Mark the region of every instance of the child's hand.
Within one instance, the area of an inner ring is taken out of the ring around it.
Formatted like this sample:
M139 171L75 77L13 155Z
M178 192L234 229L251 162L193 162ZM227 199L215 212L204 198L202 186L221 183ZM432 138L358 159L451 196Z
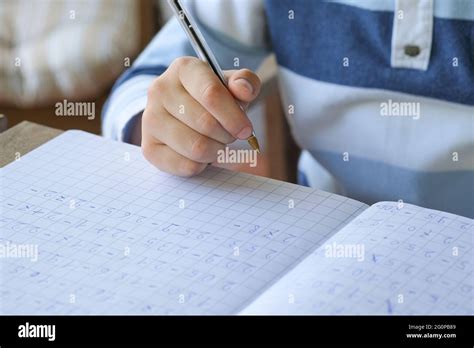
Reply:
M153 82L148 92L148 102L142 118L142 150L146 159L161 170L181 176L190 176L198 174L204 170L208 164L216 161L218 151L237 139L247 139L252 133L251 122L239 106L237 99L245 106L258 96L261 84L258 76L248 70L230 71L226 72L230 93L206 63L191 57L178 58L160 77Z

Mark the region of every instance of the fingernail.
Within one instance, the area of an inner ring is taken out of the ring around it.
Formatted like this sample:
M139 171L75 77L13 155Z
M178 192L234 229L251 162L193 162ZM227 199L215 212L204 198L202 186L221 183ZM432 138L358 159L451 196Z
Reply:
M249 93L253 95L254 91L254 89L251 83L247 80L243 78L240 78L234 81L242 87L248 90Z
M248 126L246 126L241 130L237 136L239 139L244 140L250 137L252 133L252 128Z

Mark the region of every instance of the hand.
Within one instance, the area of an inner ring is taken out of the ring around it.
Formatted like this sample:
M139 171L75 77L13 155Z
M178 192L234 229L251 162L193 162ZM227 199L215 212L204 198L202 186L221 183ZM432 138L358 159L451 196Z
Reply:
M218 151L238 139L247 139L253 131L251 123L239 103L245 107L259 95L261 83L258 76L249 70L227 71L226 76L229 90L223 85L207 64L196 58L184 57L176 59L164 73L153 82L148 91L148 100L142 119L142 150L146 159L162 171L181 176L193 176L203 171L208 164L216 161Z

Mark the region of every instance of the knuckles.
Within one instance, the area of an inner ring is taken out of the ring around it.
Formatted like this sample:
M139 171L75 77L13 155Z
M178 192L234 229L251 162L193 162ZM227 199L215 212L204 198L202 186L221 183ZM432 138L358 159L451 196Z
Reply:
M153 80L153 81L150 85L147 91L147 96L148 100L153 100L164 93L165 88L164 85L164 80L163 76L161 76L157 78Z
M186 160L181 162L179 173L180 176L189 177L191 177L199 174L204 168L205 167L201 164L190 160Z
M210 143L207 137L202 135L199 135L193 142L190 151L190 156L193 160L201 162L201 161L205 161L205 159L209 157L208 153L210 149Z
M202 101L204 105L207 109L215 109L217 105L221 102L222 92L223 86L217 83L213 82L209 84L201 91Z
M171 174L177 175L185 177L190 177L194 176L198 174L204 170L205 166L204 164L198 163L188 159L175 159L178 163L174 170L168 171L160 160L161 156L155 152L159 150L155 147L147 143L142 143L141 150L144 157L146 159L156 167L160 170L169 172Z
M170 69L178 69L178 70L196 62L197 58L193 57L189 57L185 56L186 57L180 57L174 60L170 66Z
M144 157L146 159L150 162L155 164L156 165L153 160L152 152L154 148L147 143L146 142L142 142L141 150ZM158 166L159 168L159 165Z
M216 132L218 128L218 122L209 112L205 111L198 117L197 122L199 132L209 136Z

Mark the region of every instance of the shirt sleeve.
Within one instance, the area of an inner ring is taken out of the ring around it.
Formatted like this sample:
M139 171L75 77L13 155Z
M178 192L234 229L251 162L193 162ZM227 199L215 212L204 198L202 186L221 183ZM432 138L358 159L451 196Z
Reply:
M223 69L240 69L245 68L256 70L270 52L263 5L263 0L198 0L193 2L185 1L184 5L195 19ZM105 137L126 142L130 141L130 130L145 108L147 100L147 91L152 81L166 70L175 59L182 56L195 56L194 51L189 43L185 33L176 19L172 18L153 39L133 64L131 68L124 72L114 85L112 92L104 106L102 113L102 132Z

